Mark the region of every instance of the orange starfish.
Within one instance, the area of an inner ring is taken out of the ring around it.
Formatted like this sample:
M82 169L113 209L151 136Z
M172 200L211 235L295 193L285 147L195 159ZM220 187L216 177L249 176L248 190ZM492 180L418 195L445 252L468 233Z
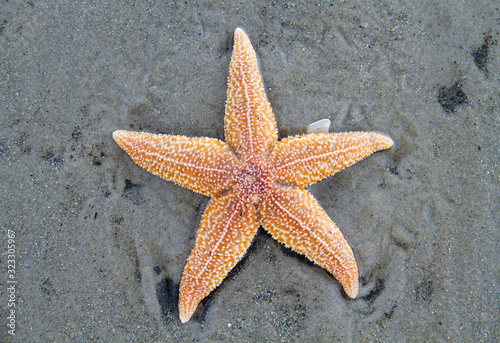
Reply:
M356 132L332 134L311 134L287 138L278 142L275 119L265 94L254 49L244 31L238 28L234 34L234 47L230 64L224 125L225 142L210 138L200 138L122 131L114 131L113 138L130 156L134 162L151 173L212 198L204 211L196 236L196 241L183 272L179 294L179 316L183 324L191 318L201 300L217 287L243 256L261 225L277 240L328 270L340 283L349 297L354 298L358 295L358 271L353 252L341 233L310 193L306 191L306 187L351 165L376 151L391 147L394 143L388 136L371 132Z

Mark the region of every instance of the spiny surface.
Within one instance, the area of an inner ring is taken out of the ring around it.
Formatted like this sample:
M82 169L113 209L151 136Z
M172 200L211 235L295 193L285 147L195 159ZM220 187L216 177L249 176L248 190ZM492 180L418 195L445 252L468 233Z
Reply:
M234 46L229 71L225 118L225 142L209 138L195 138L124 131L120 130L113 133L113 138L139 166L158 176L205 195L212 197L202 216L194 247L189 257L182 276L179 294L179 315L183 324L191 318L201 300L217 287L247 251L260 225L267 230L274 238L328 270L340 283L347 295L355 299L359 286L357 265L352 251L342 234L313 197L304 188L351 165L376 151L389 148L394 144L388 136L371 132L358 132L331 134L312 134L288 138L278 142L275 119L265 94L254 49L244 31L237 28L234 35Z

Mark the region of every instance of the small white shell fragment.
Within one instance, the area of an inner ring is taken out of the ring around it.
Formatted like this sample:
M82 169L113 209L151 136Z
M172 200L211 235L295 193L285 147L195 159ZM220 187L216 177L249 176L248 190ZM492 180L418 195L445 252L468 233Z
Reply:
M311 133L328 133L331 123L332 122L328 119L322 119L320 120L312 123L308 125L306 131L308 134Z

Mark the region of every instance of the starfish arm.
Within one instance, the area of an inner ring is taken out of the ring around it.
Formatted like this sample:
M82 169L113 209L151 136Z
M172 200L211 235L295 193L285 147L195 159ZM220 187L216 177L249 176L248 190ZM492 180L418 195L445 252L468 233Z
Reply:
M275 120L269 103L266 97L254 50L244 30L237 28L234 34L234 45L229 72L224 128L226 142L236 151L237 155L243 158L252 155L261 155L268 152L277 139L277 130Z
M233 182L232 171L238 164L238 160L226 144L216 139L206 138L190 138L182 136L175 136L118 130L113 133L113 137L120 147L127 152L135 163L153 174L199 193L209 196L215 195L231 186Z
M187 322L195 311L200 301L219 285L229 272L243 256L253 239L259 226L255 207L250 200L244 201L233 192L229 192L219 197L213 198L209 203L203 214L200 225L197 232L195 245L189 257L182 276L179 293L179 315L182 322Z
M351 165L377 151L390 148L393 144L392 139L385 135L373 132L350 132L348 133L324 134L312 134L287 138L277 144L270 153L270 161L275 167L278 181L297 186L306 187L331 175Z
M358 270L352 250L340 231L330 219L310 193L303 189L296 187L290 187L276 186L277 190L263 199L259 211L262 226L277 240L316 263L327 270L339 281L347 295L352 298L357 297L359 284L358 277Z

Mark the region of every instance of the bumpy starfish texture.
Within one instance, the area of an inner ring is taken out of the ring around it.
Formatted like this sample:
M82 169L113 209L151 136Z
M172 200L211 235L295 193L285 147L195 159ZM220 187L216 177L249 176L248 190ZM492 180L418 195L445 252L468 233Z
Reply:
M261 225L277 240L326 269L338 280L349 297L355 298L359 292L358 269L352 250L339 230L305 187L332 175L376 151L392 147L393 141L387 136L372 132L356 132L332 134L311 134L287 138L278 142L276 122L264 90L254 50L244 31L238 28L234 34L234 46L229 71L224 130L225 142L210 138L196 138L124 131L114 131L113 138L139 166L156 175L211 198L202 216L194 247L189 257L182 276L179 294L179 315L183 324L191 318L201 300L217 287L243 256Z

